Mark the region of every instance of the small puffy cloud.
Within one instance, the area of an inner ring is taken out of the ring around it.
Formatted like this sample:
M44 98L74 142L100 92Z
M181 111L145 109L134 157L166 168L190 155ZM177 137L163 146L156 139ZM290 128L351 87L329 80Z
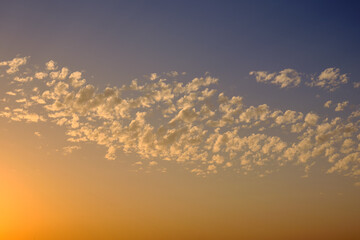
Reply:
M355 142L352 139L348 138L349 139L345 139L341 147L341 152L345 153L349 153L350 152L354 150L352 149L351 149L354 144L355 146Z
M254 76L257 82L262 82L277 85L281 88L295 87L299 86L304 78L305 80L305 85L312 87L318 87L326 89L330 91L335 91L340 85L348 83L349 79L347 74L341 74L339 68L327 68L318 75L314 74L310 74L300 73L293 69L285 69L279 72L275 72L271 73L264 71L252 71L248 74ZM360 87L360 82L354 82L354 88Z
M46 120L44 117L37 113L33 112L29 112L29 110L23 108L19 108L11 109L8 107L7 106L4 110L6 111L0 111L0 117L5 117L17 122L21 121L37 123L35 122L45 122ZM22 104L26 103L26 99L20 99L20 101L18 100L16 100L17 102Z
M172 123L177 121L178 120L182 120L182 121L190 123L196 120L198 116L198 113L196 113L195 109L185 108L187 109L182 109L175 118L174 118L168 123Z
M215 162L217 164L222 164L224 161L224 157L220 155L217 154L212 157L213 162Z
M271 114L271 118L272 116L275 120L275 123L279 125L286 124L292 124L297 122L302 119L303 119L303 115L301 112L297 112L292 110L286 110L284 114L280 111L276 111Z
M326 108L330 108L330 106L332 102L331 100L327 100L329 101L325 102L324 107Z
M68 74L69 70L68 68L63 67L60 71L56 71L50 72L49 76L50 76L51 79L58 80L64 80Z
M156 73L151 73L150 76L150 80L154 81L155 80L159 77Z
M254 75L256 79L257 82L262 82L269 83L280 86L280 88L292 87L296 87L300 85L301 81L301 79L300 75L296 70L292 69L285 69L281 71L276 73L269 73L265 71L253 71L248 74L250 75Z
M347 74L340 74L340 69L338 68L327 68L316 77L313 77L311 82L308 84L311 86L316 86L322 88L328 89L330 91L335 91L340 85L345 84L348 82L348 78Z
M305 122L310 125L315 125L317 122L319 118L319 116L317 114L313 113L308 113L305 118Z
M258 121L256 120L265 121L268 117L270 112L269 107L267 104L263 104L256 107L251 106L241 113L239 117L240 121L248 123L252 121Z
M354 88L360 88L360 82L354 82L353 84Z
M51 60L44 65L46 65L46 69L52 71L52 70L56 70L57 69L56 62L55 62L52 60Z
M32 81L34 79L31 77L20 77L16 76L15 78L14 76L14 81L25 83L26 82Z
M79 146L67 146L63 148L64 154L66 155L71 154L74 150L78 150L82 148Z
M158 162L154 161L150 161L149 164L151 166L159 165L158 164Z
M338 103L335 109L335 111L340 112L338 111L343 111L345 108L349 103L348 101L343 101L345 102Z
M106 155L105 156L106 159L111 160L115 160L116 158L116 147L112 146L110 146L107 151Z
M356 152L347 155L341 159L336 162L330 169L328 169L327 173L339 172L343 172L349 169L349 166L350 164L355 162L355 163L359 161L359 154L360 153Z
M17 99L16 102L19 103L26 103L27 102L26 98L21 98L23 99Z
M179 76L179 73L176 71L171 71L167 73L164 74L167 76L171 77L175 77Z
M37 79L41 79L39 80L43 79L48 76L48 74L44 72L38 72L36 73L35 73L34 77Z
M228 162L224 165L227 167L232 167L234 165L230 162Z
M216 168L216 166L212 164L213 165L209 165L207 169L210 171L217 169Z
M5 71L9 74L13 74L19 71L19 67L26 64L29 57L24 57L22 58L15 58L9 61L4 61L0 62L0 66L8 66L8 69Z
M71 73L69 77L69 78L71 81L71 85L76 88L77 88L85 84L86 82L86 80L84 79L82 79L82 73L78 71Z
M9 91L5 93L8 95L13 96L14 96L17 94L11 91Z
M34 135L40 137L41 137L41 133L39 132L34 132Z

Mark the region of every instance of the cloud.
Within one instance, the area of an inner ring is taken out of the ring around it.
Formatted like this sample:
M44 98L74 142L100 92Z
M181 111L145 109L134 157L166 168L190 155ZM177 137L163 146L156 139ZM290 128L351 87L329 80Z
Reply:
M74 150L78 150L82 148L79 146L67 146L63 148L64 154L66 155L71 154Z
M242 112L239 117L240 121L248 123L254 121L265 121L268 117L270 112L269 107L268 105L264 104L263 104L256 107L251 106Z
M313 77L312 80L309 85L312 86L316 86L322 88L328 89L330 91L335 91L340 85L345 84L348 82L348 78L347 74L340 74L340 69L338 68L327 68L316 77Z
M51 60L44 65L46 65L46 69L49 70L56 70L57 69L56 62L55 62L52 60Z
M41 79L39 80L43 79L48 76L48 74L44 72L38 72L36 73L35 73L34 77L37 79Z
M149 164L150 166L154 166L159 164L155 161L150 161Z
M308 113L305 118L305 123L306 123L313 126L313 125L317 125L316 124L319 119L319 116L317 114L313 113Z
M0 62L0 67L2 66L6 66L9 68L6 71L6 73L11 74L13 74L19 71L19 67L26 64L29 57L24 57L20 58L15 58L11 60L7 61L4 61Z
M277 72L270 73L265 71L252 71L248 74L255 76L256 81L266 83L277 85L281 88L298 87L303 82L304 82L306 86L315 87L319 87L330 91L334 91L342 85L348 83L349 78L347 74L340 74L340 68L327 68L318 75L314 74L310 74L300 73L293 69L285 69L281 71ZM360 83L354 82L354 88L358 88L360 85ZM301 81L304 79L305 81Z
M116 160L118 152L135 153L142 159L134 161L133 166L159 168L162 172L167 162L174 162L197 175L204 175L218 173L231 169L246 174L252 172L264 176L290 163L302 167L307 177L315 163L320 162L326 166L325 173L339 173L355 178L359 175L359 140L360 136L359 125L360 114L358 110L353 111L348 117L334 117L324 116L311 109L307 112L296 111L292 109L276 109L265 103L256 106L248 105L242 96L227 96L215 87L219 80L208 75L193 78L173 73L150 75L143 80L135 80L126 85L100 89L91 84L87 83L81 72L57 65L54 61L50 61L41 69L29 66L32 71L21 71L17 74L6 71L12 84L4 93L5 101L1 103L0 116L13 121L35 122L46 122L62 126L67 136L68 146L63 149L66 154L80 148L82 143L90 142L103 146L107 151L104 157L109 160ZM301 81L298 73L294 70L289 69L276 73L253 72L256 78L283 87L298 86ZM344 109L349 103L345 101L338 104L336 109ZM331 79L332 74L326 73L320 79ZM332 102L328 100L324 106L329 108ZM28 80L14 81L15 78ZM186 81L180 80L187 77Z
M38 136L36 137L41 137L42 136L40 132L34 132L34 135Z
M338 103L335 109L335 111L340 112L338 111L343 111L345 108L349 103L348 101L343 101L345 102Z
M9 91L5 93L8 95L13 96L14 96L17 94L11 91Z
M325 102L324 107L326 108L330 108L330 106L332 102L331 100L327 100L329 101Z
M23 83L28 82L33 80L33 77L14 77L14 81L21 82Z
M270 73L263 71L253 71L248 74L253 75L254 75L256 79L257 82L262 82L269 83L280 86L280 88L295 87L299 86L301 82L301 78L299 73L296 70L292 69L285 69L281 71L276 73Z

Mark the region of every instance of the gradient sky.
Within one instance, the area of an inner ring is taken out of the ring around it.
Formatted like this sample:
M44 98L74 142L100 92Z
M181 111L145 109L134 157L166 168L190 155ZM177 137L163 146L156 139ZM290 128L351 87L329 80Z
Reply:
M360 72L359 67L360 57L360 5L353 1L59 1L1 1L0 18L0 238L9 240L46 239L319 239L360 239Z

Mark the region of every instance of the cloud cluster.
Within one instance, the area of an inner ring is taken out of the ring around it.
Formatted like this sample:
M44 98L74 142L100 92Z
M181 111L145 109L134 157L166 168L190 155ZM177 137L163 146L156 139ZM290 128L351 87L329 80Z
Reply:
M292 87L296 87L300 85L301 81L301 79L300 75L296 70L292 69L285 69L277 73L269 73L265 71L253 71L248 74L253 75L254 75L256 79L257 82L262 82L274 84L280 86L280 88Z
M335 91L341 85L348 83L349 79L347 74L340 74L340 68L327 68L318 75L314 74L310 76L305 75L307 74L299 73L293 69L285 69L279 72L269 73L265 71L252 71L248 74L254 76L257 82L262 82L277 85L281 88L297 87L300 86L301 82L304 82L306 86L315 87L326 89L331 92ZM358 88L360 85L357 81L353 83L354 88Z
M328 68L321 72L319 76L315 77L313 77L311 83L308 85L312 86L316 86L322 88L328 89L330 91L335 91L340 85L345 84L348 82L348 78L347 74L340 74L340 69L338 68Z
M312 111L300 112L289 109L283 110L272 108L266 104L255 106L247 105L241 96L230 97L217 90L218 79L206 75L189 79L186 75L175 72L160 74L151 74L145 81L134 80L120 87L108 87L101 90L87 83L81 72L58 66L54 61L50 61L41 69L31 67L25 72L21 72L15 76L11 71L4 78L11 83L4 93L6 106L0 111L0 116L16 121L52 123L66 128L66 134L70 145L64 148L66 155L79 148L82 142L92 142L107 147L107 152L105 157L110 160L116 159L118 151L129 153L136 153L142 158L132 164L141 167L157 167L165 171L164 166L167 161L175 162L197 175L203 175L225 171L233 171L245 174L253 172L261 176L271 173L288 164L303 166L306 176L314 164L322 165L326 173L339 173L356 178L360 176L360 134L359 130L360 110L355 110L347 117L326 118ZM300 82L299 74L288 68L279 74L253 73L260 81L268 81L283 86L297 86ZM337 108L342 109L349 103L343 102ZM332 102L326 102L325 107L330 106ZM29 79L20 82L16 79Z
M15 58L9 61L4 61L0 62L0 66L6 66L8 67L6 71L6 73L11 74L13 74L19 71L19 67L26 64L29 57L24 57L20 58Z

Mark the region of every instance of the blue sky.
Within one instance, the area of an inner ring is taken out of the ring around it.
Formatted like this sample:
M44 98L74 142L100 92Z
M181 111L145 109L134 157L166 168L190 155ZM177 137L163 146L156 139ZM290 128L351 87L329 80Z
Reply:
M183 71L196 74L211 73L223 82L223 89L231 95L258 93L256 97L248 96L255 105L271 100L272 96L277 93L270 88L264 89L248 78L248 73L253 70L276 71L289 68L308 73L319 73L327 67L338 67L343 71L351 74L351 80L357 79L360 74L358 69L360 32L358 25L359 19L359 5L351 1L340 2L334 1L275 1L228 1L222 2L210 1L104 1L100 3L96 1L55 2L42 1L5 1L0 11L0 28L2 37L0 51L4 58L9 58L19 54L23 56L31 56L34 61L42 62L56 57L57 61L87 71L97 79L99 85L125 83L150 72ZM304 91L296 91L291 94L297 99L309 99ZM351 93L337 93L341 95Z
M358 27L359 18L358 14L359 6L348 1L339 3L335 1L278 1L274 2L264 1L225 1L221 4L217 1L104 1L100 3L95 1L56 2L41 1L4 1L1 10L1 33L3 37L1 49L2 53L11 56L18 53L32 56L47 57L58 55L59 61L84 58L87 69L98 68L99 58L106 62L108 72L115 67L128 77L143 72L173 70L174 68L197 72L210 71L228 78L238 78L239 74L245 75L254 68L269 70L277 70L288 67L299 68L309 73L328 66L348 67L345 71L355 70L359 52L360 31Z

